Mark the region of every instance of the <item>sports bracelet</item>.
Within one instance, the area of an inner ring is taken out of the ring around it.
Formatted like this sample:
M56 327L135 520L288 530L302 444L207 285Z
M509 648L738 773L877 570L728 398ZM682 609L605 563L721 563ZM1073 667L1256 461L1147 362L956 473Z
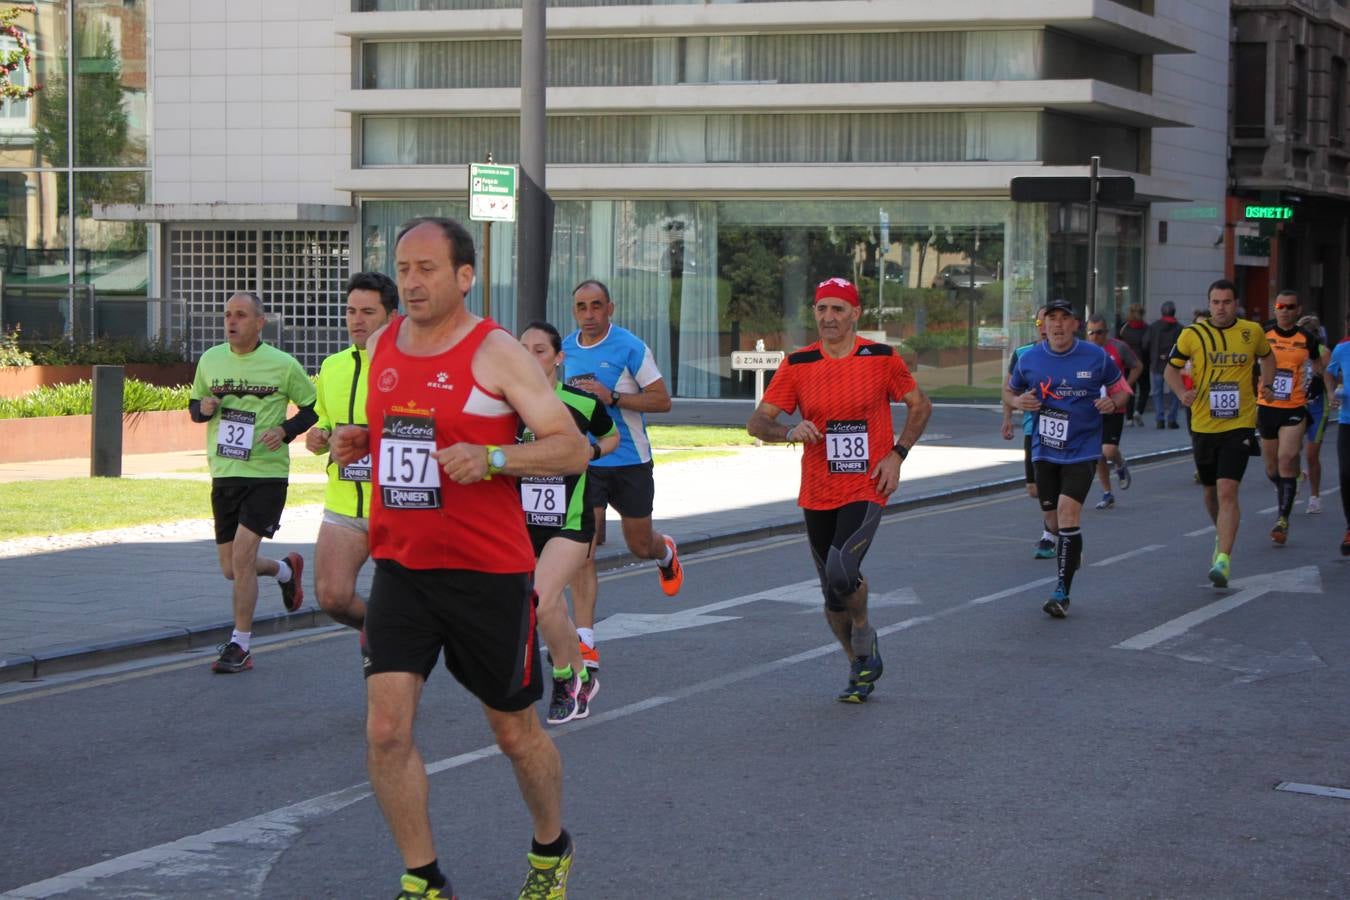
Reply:
M906 459L910 449L898 442L893 446L893 451L897 453L903 462Z

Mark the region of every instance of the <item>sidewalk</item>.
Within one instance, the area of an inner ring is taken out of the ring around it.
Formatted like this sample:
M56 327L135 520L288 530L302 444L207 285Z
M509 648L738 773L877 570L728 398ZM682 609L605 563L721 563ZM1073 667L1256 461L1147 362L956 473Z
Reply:
M197 521L19 542L0 541L0 682L29 679L155 654L212 647L228 638L230 627L228 584L220 577L210 521ZM801 516L796 504L801 449L775 445L736 449L731 456L657 465L655 521L659 529L675 537L685 554L732 542L801 530ZM996 407L942 406L935 408L925 436L907 460L890 511L1021 487L1023 473L1020 431L1006 443L998 434L1000 415ZM332 623L317 607L313 586L313 546L321 519L320 507L288 508L276 540L266 544L276 556L295 549L306 557L305 603L297 614L282 613L279 595L270 579L262 579L254 635L263 636ZM1121 445L1131 461L1190 451L1185 430L1154 430L1151 421L1146 428L1126 427ZM661 422L742 425L750 413L748 402L683 403ZM127 457L125 476L150 477L203 466L201 453ZM89 469L85 460L0 465L0 480L85 476ZM607 527L608 542L596 555L602 570L634 563L623 544L619 522L611 511ZM369 586L370 566L364 568L359 589Z

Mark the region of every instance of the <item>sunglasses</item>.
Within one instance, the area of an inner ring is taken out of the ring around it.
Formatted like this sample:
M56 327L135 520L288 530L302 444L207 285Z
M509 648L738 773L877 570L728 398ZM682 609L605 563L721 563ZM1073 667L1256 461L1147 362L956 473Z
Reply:
M1273 307L1277 310L1290 310L1299 308L1299 304L1295 303L1276 303Z
M1095 329L1093 330L1088 330L1087 335L1101 335L1107 333L1106 329Z

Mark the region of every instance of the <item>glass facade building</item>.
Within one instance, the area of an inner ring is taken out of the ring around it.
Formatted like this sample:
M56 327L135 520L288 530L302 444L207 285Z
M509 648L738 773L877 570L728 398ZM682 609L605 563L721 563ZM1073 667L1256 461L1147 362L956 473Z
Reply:
M140 203L146 199L150 164L147 3L134 0L38 0L34 11L22 13L15 21L33 49L32 71L16 70L15 82L41 85L31 99L6 101L0 115L0 207L3 211L0 283L0 322L8 329L20 324L26 338L47 338L101 334L144 337L150 326L150 231L143 223L96 221L93 204Z

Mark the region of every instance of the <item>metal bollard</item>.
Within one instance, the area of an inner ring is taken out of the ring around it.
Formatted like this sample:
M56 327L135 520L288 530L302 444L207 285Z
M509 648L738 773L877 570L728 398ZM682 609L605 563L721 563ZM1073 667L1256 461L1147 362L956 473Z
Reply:
M93 367L92 392L91 477L122 477L122 436L124 377L123 366L97 365Z

